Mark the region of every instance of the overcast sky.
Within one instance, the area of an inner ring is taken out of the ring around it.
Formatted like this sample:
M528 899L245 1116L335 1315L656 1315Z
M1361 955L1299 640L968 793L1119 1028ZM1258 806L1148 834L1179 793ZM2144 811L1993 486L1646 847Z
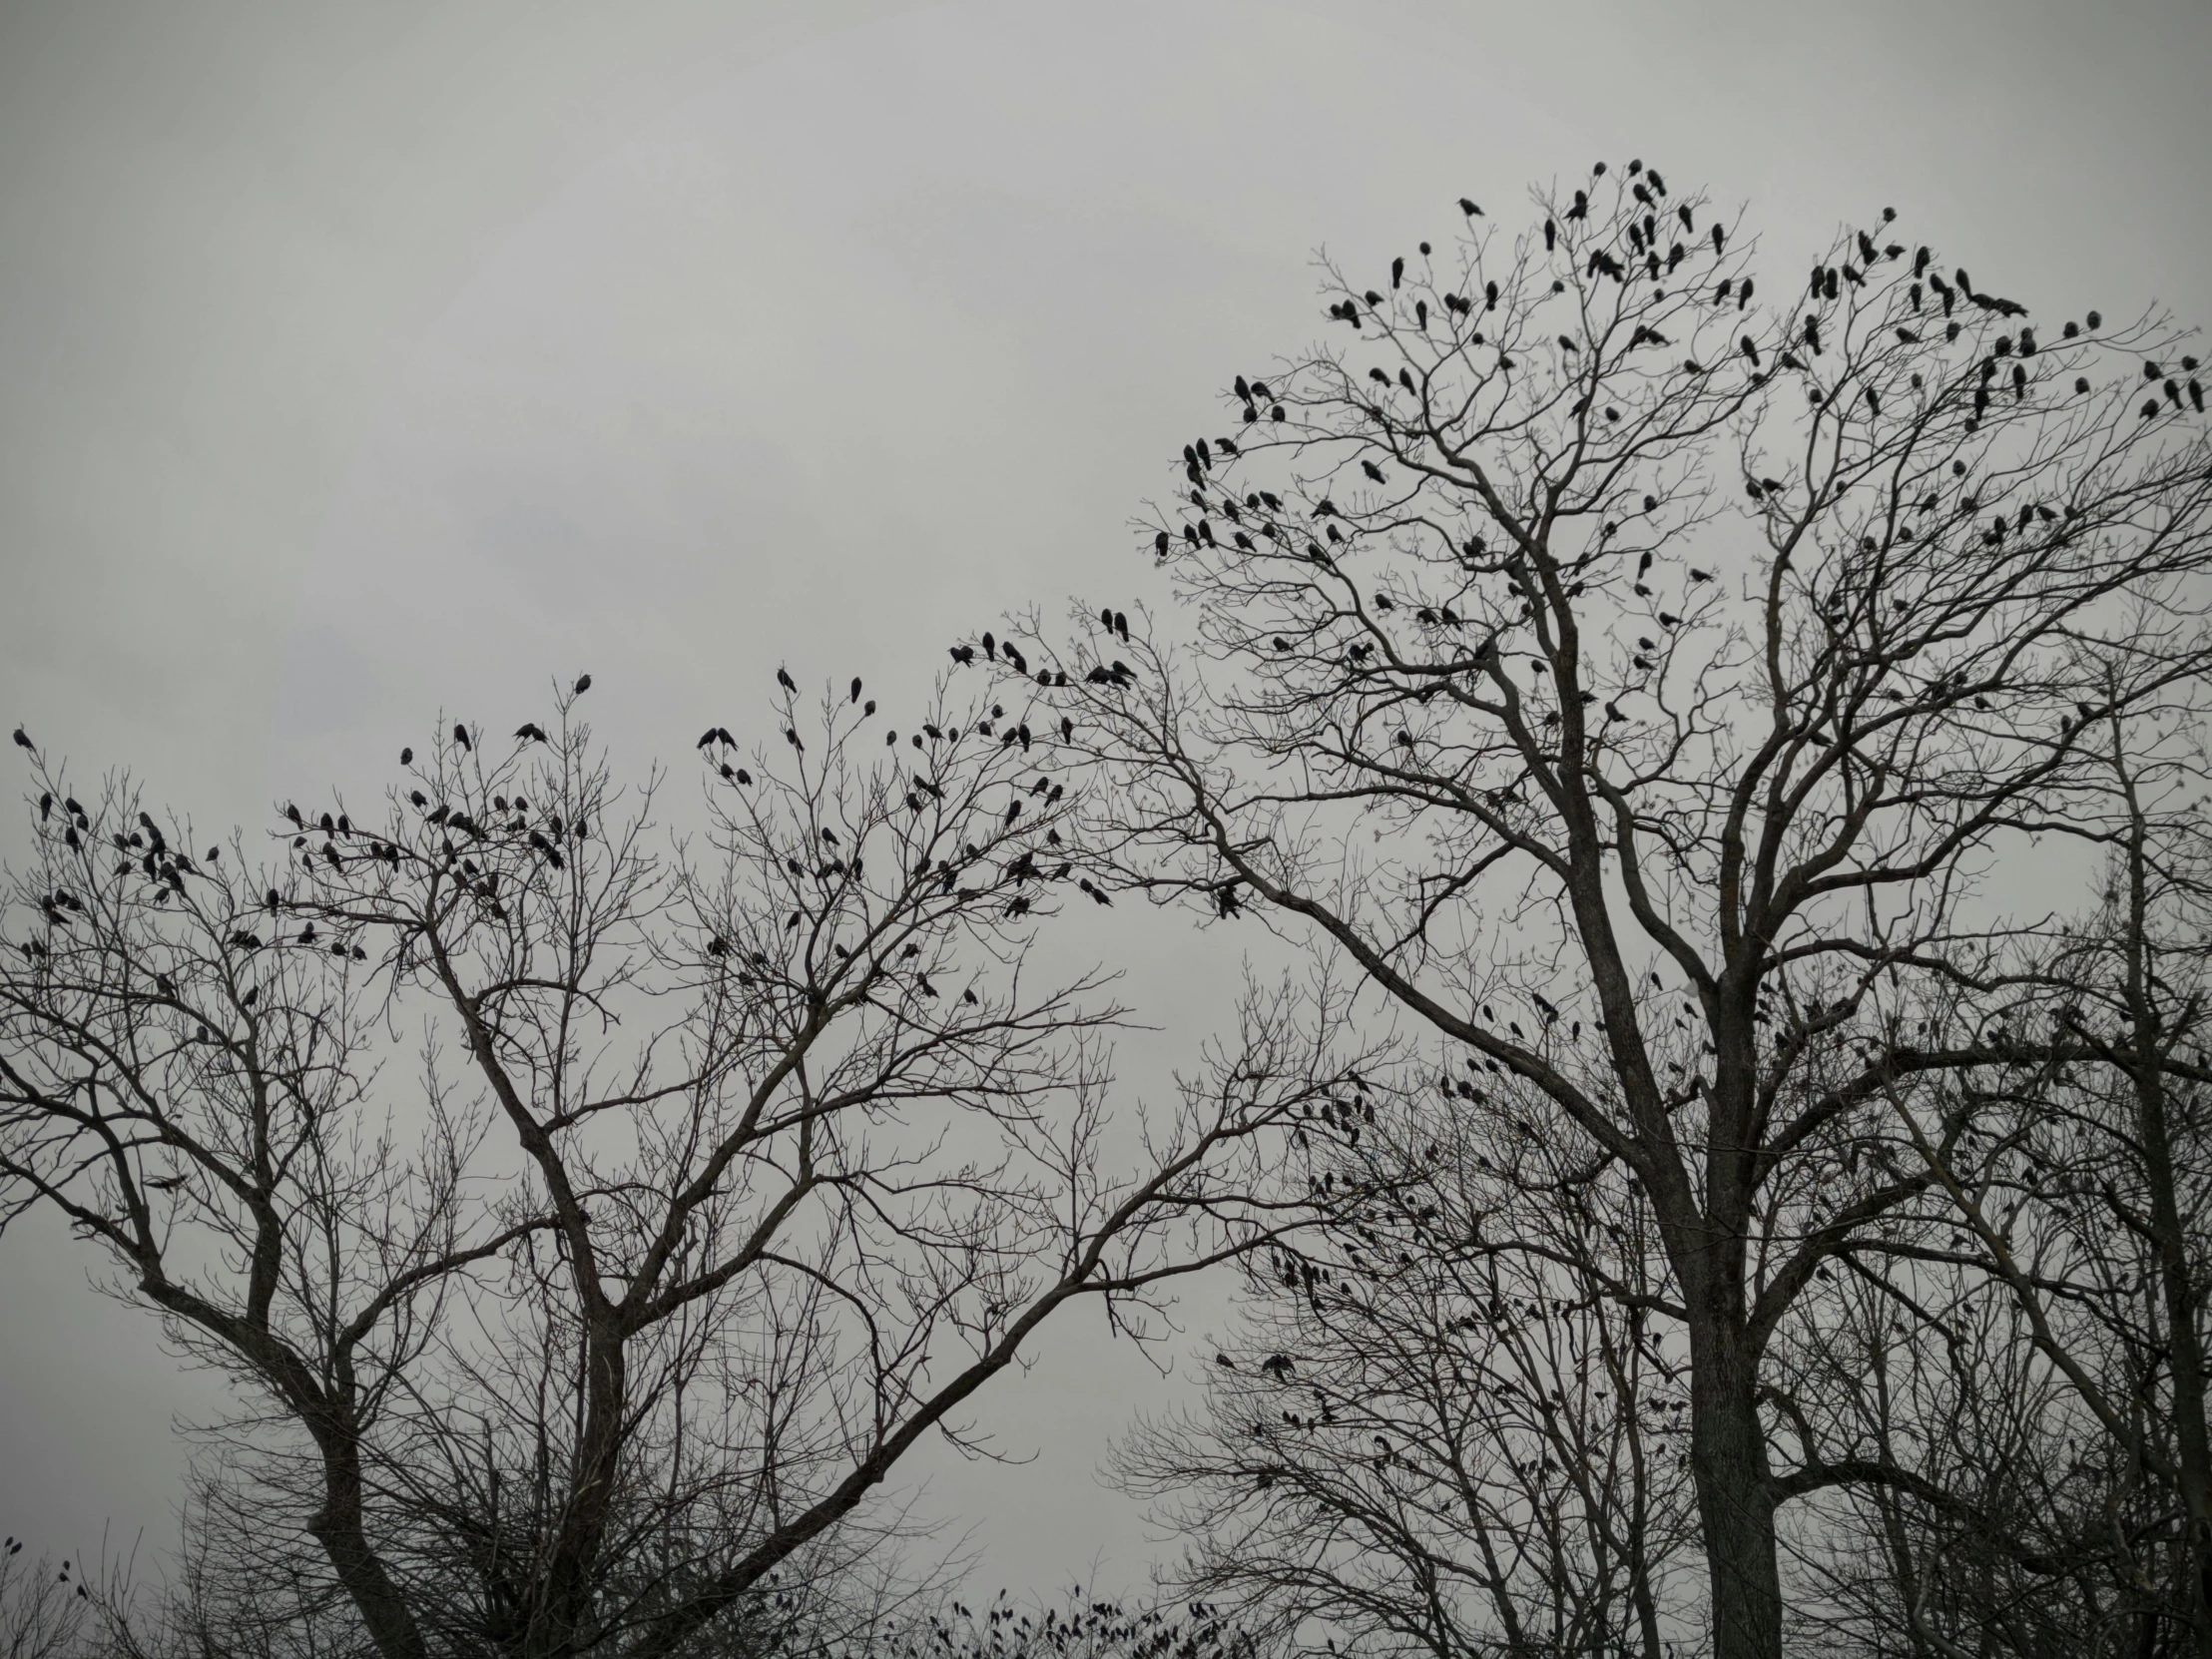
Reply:
M1742 204L1779 270L1801 268L1837 226L1897 206L1901 229L2044 315L2165 303L2190 322L2211 318L2212 10L2202 0L1830 5L1238 0L913 4L517 0L349 5L0 1L0 726L21 721L81 776L127 765L206 825L261 824L272 800L372 785L440 711L495 723L541 712L552 677L594 672L594 719L634 773L715 722L756 733L777 663L814 684L862 671L892 694L925 687L946 642L1030 601L1158 599L1127 523L1188 434L1217 427L1223 385L1320 334L1314 252L1369 270L1456 225L1461 194L1510 222L1530 183L1637 156ZM183 1453L170 1419L214 1398L161 1354L149 1319L91 1299L68 1243L33 1225L0 1240L0 1528L71 1553L114 1531L167 1539ZM1141 1576L1150 1551L1139 1514L1092 1478L1111 1432L1179 1391L1086 1326L984 1403L1020 1467L931 1463L927 1508L975 1528L991 1582L1046 1587L1098 1559L1112 1582ZM1129 1054L1132 1086L1156 1087L1219 1006L1228 946L1117 913L1107 949L1158 1031Z

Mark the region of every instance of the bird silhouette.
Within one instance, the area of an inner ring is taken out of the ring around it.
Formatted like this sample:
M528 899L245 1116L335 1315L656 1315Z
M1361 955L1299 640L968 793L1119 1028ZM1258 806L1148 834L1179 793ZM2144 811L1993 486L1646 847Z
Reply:
M17 726L12 733L12 740L16 747L35 753L35 747L32 741L27 735L23 727Z
M589 691L592 684L592 677L588 672L578 678L574 683L572 695L580 696Z
M798 689L795 682L786 669L780 666L777 672L777 679L782 688L789 693L796 693Z
M465 725L457 723L453 729L453 740L464 752L472 751L472 743Z

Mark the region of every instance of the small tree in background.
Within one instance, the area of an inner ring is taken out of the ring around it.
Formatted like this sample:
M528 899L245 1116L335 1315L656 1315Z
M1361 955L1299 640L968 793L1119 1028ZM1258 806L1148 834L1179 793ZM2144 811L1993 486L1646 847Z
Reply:
M120 781L86 801L34 750L35 855L13 875L0 973L0 1174L11 1216L45 1206L107 1257L115 1294L157 1311L184 1352L231 1375L251 1409L233 1465L262 1516L255 1540L207 1538L202 1607L218 1607L254 1554L286 1555L310 1603L327 1584L380 1655L719 1652L777 1613L803 1570L828 1568L883 1479L926 1433L977 1444L969 1404L1057 1311L1088 1298L1136 1338L1171 1281L1271 1236L1276 1214L1244 1201L1274 1125L1323 1083L1288 1004L1146 1126L1131 1163L1109 1146L1103 1041L1119 1017L1098 975L1038 990L1023 971L1030 940L1069 875L1055 743L992 711L940 712L886 748L858 683L808 721L786 681L779 762L741 758L721 728L704 738L713 816L704 857L656 847L651 788L625 797L574 715L586 681L508 743L457 725L408 767L375 819L287 807L273 864L199 839Z

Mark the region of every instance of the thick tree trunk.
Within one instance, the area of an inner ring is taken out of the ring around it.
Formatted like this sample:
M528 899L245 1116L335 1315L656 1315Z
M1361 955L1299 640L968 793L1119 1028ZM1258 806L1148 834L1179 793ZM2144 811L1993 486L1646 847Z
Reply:
M324 1478L323 1503L306 1523L356 1609L381 1659L427 1659L427 1646L407 1604L364 1532L362 1505L362 1478L357 1447L347 1433L320 1436Z
M1765 1437L1757 1412L1757 1358L1732 1310L1692 1307L1690 1329L1693 1366L1690 1451L1707 1556L1714 1632L1713 1659L1781 1659L1782 1613L1775 1522L1776 1506Z
M584 1356L584 1419L572 1470L565 1512L555 1540L538 1617L534 1621L524 1648L536 1659L576 1653L596 1636L598 1571L620 1477L628 1405L627 1361L623 1333L612 1311L602 1308L590 1321Z

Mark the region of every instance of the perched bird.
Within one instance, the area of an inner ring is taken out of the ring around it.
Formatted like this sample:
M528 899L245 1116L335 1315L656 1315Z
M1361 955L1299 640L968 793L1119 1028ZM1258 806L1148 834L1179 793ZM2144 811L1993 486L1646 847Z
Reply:
M848 704L857 704L862 690L862 680L855 676L850 682Z
M403 767L411 765L413 757L412 747L403 747L400 757L400 765Z
M782 688L789 693L795 693L798 689L793 679L788 673L786 669L780 666L777 672L777 679Z
M547 735L543 729L534 723L527 722L517 729L515 736L517 740L542 743L548 741Z
M453 741L465 752L472 750L472 744L465 725L457 723L453 729Z
M579 697L590 690L592 683L592 677L588 672L578 678L574 683L572 695Z
M16 746L27 751L35 751L33 742L27 735L23 727L19 726L13 730L12 739Z

